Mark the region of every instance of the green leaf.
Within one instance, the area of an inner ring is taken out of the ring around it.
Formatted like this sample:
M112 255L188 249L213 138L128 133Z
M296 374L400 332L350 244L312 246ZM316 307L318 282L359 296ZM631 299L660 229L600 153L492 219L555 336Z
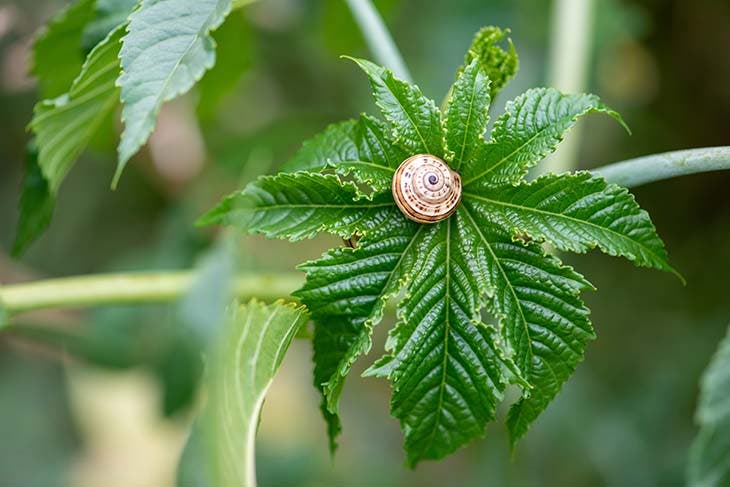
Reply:
M200 224L229 223L250 233L262 233L269 237L286 238L293 241L314 237L318 233L324 231L346 238L382 220L393 207L392 196L388 193L377 194L371 199L360 194L357 187L351 183L342 183L336 176L300 172L291 174L285 173L276 176L265 176L248 185L244 191L230 195L216 208L201 219Z
M490 96L493 100L501 90L515 75L519 66L518 57L511 39L507 38L508 50L504 50L499 44L505 39L510 32L509 28L504 30L493 26L489 26L481 29L474 37L472 44L465 57L465 67L476 61L481 72L491 81Z
M691 447L687 469L687 485L691 487L700 487L727 486L730 478L730 330L720 343L717 350L708 367L703 374L699 401L696 413L696 420L700 429Z
M308 275L304 287L294 294L307 304L315 322L314 344L314 384L323 393L322 410L329 424L330 446L333 452L336 446L335 438L339 431L338 404L345 378L356 359L370 350L372 328L382 320L384 304L392 297L398 293L413 264L415 253L414 243L419 232L418 226L401 218L397 209L391 207L389 214L385 215L380 226L368 232L358 243L357 248L339 248L330 250L319 259L299 266Z
M94 18L86 27L83 33L83 37L82 44L90 49L105 38L109 32L118 26L126 23L128 17L136 5L139 3L138 0L95 0L95 14Z
M120 54L122 73L117 83L121 87L122 116L125 126L118 149L119 161L113 184L116 185L127 162L145 143L154 129L159 111L164 103L173 99L188 91L215 63L215 42L210 34L222 23L231 9L231 0L142 0L139 8L132 13Z
M479 194L465 193L471 208L502 227L505 233L524 236L541 241L546 240L561 250L582 253L597 247L610 255L622 256L639 265L675 272L669 265L665 249L648 214L638 206L633 197L625 188L607 184L603 178L593 176L586 171L574 174L556 175L546 175L530 183L483 191Z
M351 120L331 125L323 132L305 143L293 158L282 167L284 172L307 171L319 172L330 169L341 175L351 175L357 181L367 185L377 192L390 189L393 175L399 164L408 157L408 153L391 142L387 134L387 130L383 123L364 114L359 121Z
M392 354L379 361L370 373L378 375L386 375L392 380L394 388L391 409L394 416L398 418L405 433L405 446L410 464L414 465L421 459L439 459L472 439L483 435L486 423L494 418L496 408L506 384L500 353L496 347L494 330L481 323L479 309L483 288L475 277L474 266L478 264L471 257L472 230L457 210L457 216L423 229L416 243L416 264L409 277L408 294L399 307L399 322L391 336Z
M471 161L475 155L482 151L485 144L483 137L489 118L488 112L491 99L489 92L490 81L479 68L477 62L473 60L460 75L450 92L445 124L447 148L453 155L452 161L455 170L458 170L464 161Z
M55 204L55 197L51 194L48 183L43 175L38 163L38 152L35 142L28 143L23 182L19 207L19 218L12 253L15 257L21 255L28 247L33 242L46 230L51 221Z
M484 188L517 183L527 174L527 170L556 149L567 130L574 126L580 116L593 112L600 112L608 114L623 124L619 115L603 104L597 96L581 94L577 95L565 95L554 89L546 88L538 88L529 90L506 104L506 112L497 119L491 134L491 140L470 164L462 165L462 175L464 187L472 186L471 190L477 192Z
M105 40L94 48L88 56L79 76L74 81L68 93L55 99L42 101L36 105L30 126L35 134L39 152L38 162L49 185L51 193L55 194L67 173L88 144L99 126L117 105L119 92L114 84L119 72L119 62L118 55L124 28L120 26L108 35Z
M69 87L81 70L84 59L84 53L82 49L82 37L87 24L94 19L94 8L95 0L78 0L64 9L50 21L48 25L34 42L33 51L33 63L31 71L39 80L41 98L53 98L59 96L68 91Z
M522 388L522 398L511 408L507 421L513 446L559 391L575 369L594 333L579 293L593 288L585 278L542 250L543 240L563 250L583 252L596 247L610 254L623 256L638 264L671 271L663 245L650 219L626 190L584 173L545 176L529 184L523 180L526 171L554 148L579 115L596 110L617 116L592 95L564 95L551 89L532 90L507 105L507 113L498 119L488 143L482 139L487 123L490 81L476 60L463 69L451 91L445 124L416 87L394 79L386 70L366 61L357 61L370 78L376 100L392 130L388 134L379 122L367 117L334 125L306 144L285 169L301 171L264 178L228 198L206 218L209 222L231 223L253 233L294 240L325 231L345 237L361 235L357 248L336 248L302 267L308 280L296 295L310 308L315 325L315 385L323 395L322 410L328 425L331 450L339 433L338 400L354 360L371 349L372 327L381 320L385 301L401 295L397 324L386 343L387 354L368 369L366 374L391 378L394 390L390 411L402 424L409 464L442 457L484 433L486 423L492 420L507 382ZM467 182L456 213L436 224L415 224L400 213L389 191L390 172L365 170L363 161L394 169L409 153L443 151ZM344 175L377 188L366 196ZM481 321L484 310L495 320L491 325Z
M280 303L268 306L256 301L252 301L246 305L236 306L232 311L230 319L209 355L209 368L206 374L208 400L201 422L205 431L209 468L215 481L211 485L232 486L255 486L255 435L264 399L270 385L293 338L308 319L304 308Z
M412 154L423 153L430 154L444 158L444 138L441 126L441 114L434 101L423 96L418 87L396 78L390 71L371 62L363 59L348 58L357 63L369 78L375 100L383 115L391 126L394 140L401 146Z
M249 68L253 61L253 30L245 16L240 12L232 12L221 26L213 34L216 46L216 65L206 73L198 84L198 114L204 119L212 119L226 98L236 87L244 74Z

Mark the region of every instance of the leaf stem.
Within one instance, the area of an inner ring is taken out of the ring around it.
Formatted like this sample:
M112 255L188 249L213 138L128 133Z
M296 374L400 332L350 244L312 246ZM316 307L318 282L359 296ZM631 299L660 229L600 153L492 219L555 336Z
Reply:
M591 170L594 174L604 177L608 182L631 188L645 184L671 178L698 173L722 170L730 170L730 146L720 146L676 151L646 156L615 163Z
M400 53L381 17L370 0L347 0L348 5L361 31L370 50L378 63L390 69L397 77L412 83L412 78Z
M180 297L188 290L195 276L195 272L185 271L177 272L157 272L106 274L58 278L0 287L0 304L8 314L40 309L57 308L71 308L102 305L151 303L172 301ZM276 300L287 296L301 285L303 281L302 277L297 273L239 275L234 284L234 294L242 298L256 297L262 300Z

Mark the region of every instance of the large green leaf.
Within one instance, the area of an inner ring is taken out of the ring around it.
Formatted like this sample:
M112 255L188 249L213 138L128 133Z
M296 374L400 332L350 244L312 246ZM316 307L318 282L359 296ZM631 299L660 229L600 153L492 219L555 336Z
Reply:
M140 7L130 16L127 34L124 38L120 55L122 71L118 84L121 88L122 116L125 126L118 149L119 162L113 185L116 185L123 169L129 160L146 142L154 128L159 111L164 103L188 91L215 63L215 43L210 33L222 23L231 8L231 0L142 0Z
M293 241L312 237L323 230L346 238L382 221L392 207L392 196L385 192L371 198L361 195L354 184L341 182L336 176L299 172L290 174L284 173L277 176L265 176L248 185L244 191L232 194L201 220L201 224L220 223L234 224L251 233L262 233L270 237L284 237Z
M554 89L546 88L538 88L529 90L506 104L506 112L497 119L491 134L491 140L470 164L462 165L462 174L464 186L472 186L476 192L486 187L518 183L526 174L528 169L555 150L567 130L574 126L580 116L593 112L604 112L621 121L618 114L604 105L596 95L565 95Z
M416 238L420 232L417 225L403 220L392 206L380 226L370 231L358 243L357 249L339 248L330 250L317 260L303 264L300 268L307 273L306 284L294 294L307 303L315 322L314 345L314 383L323 393L322 409L328 421L332 451L335 447L335 437L339 432L338 403L345 378L355 360L370 350L372 327L382 320L383 309L388 299L397 294L413 265Z
M381 359L370 373L389 377L393 381L394 390L391 406L393 415L401 420L409 461L412 465L420 460L441 458L466 442L483 434L486 423L494 418L496 406L501 399L506 380L502 372L502 362L495 344L495 331L481 323L480 314L482 289L475 275L476 262L471 255L471 244L474 240L473 230L458 211L456 217L423 229L417 237L415 264L409 276L408 294L399 307L400 321L392 333L392 354Z
M59 96L68 91L71 84L80 73L84 59L84 53L82 49L82 40L85 28L89 22L93 20L95 14L94 7L96 0L78 0L67 7L51 20L48 25L35 41L33 48L33 62L31 70L38 80L42 98L53 98Z
M408 157L408 153L399 147L390 144L387 134L387 127L380 121L367 115L362 115L359 121L351 120L331 125L323 132L304 144L294 157L282 167L282 171L290 172L299 171L322 171L330 168L340 175L350 175L360 182L368 185L376 191L382 191L390 188L393 175L399 164Z
M547 240L561 250L582 253L597 246L610 255L623 256L639 265L671 271L667 263L667 256L662 242L656 238L656 230L647 213L638 206L633 197L625 188L607 184L602 178L594 177L587 171L568 175L546 175L532 182L516 186L509 185L476 193L465 193L471 208L491 221L500 225L505 231L539 240Z
M360 66L369 78L376 103L386 120L390 123L395 141L412 154L419 153L425 153L444 158L444 138L441 126L441 114L433 100L425 97L418 87L396 78L390 71L366 60L350 58Z
M507 422L513 445L547 406L581 361L588 341L595 335L579 293L592 287L585 278L544 251L540 244L548 241L560 249L582 252L595 247L643 265L671 271L664 248L649 218L626 190L585 174L548 176L527 184L523 178L527 170L553 149L581 114L597 111L617 116L592 95L564 95L549 89L532 90L507 105L507 113L499 118L487 143L483 140L490 97L489 78L509 79L515 66L506 59L490 64L493 74L475 59L461 71L451 91L444 125L432 101L425 98L416 87L395 79L387 70L366 61L357 60L370 79L375 99L392 130L369 118L334 125L306 144L286 169L300 171L263 179L224 201L210 216L208 221L234 224L249 232L293 240L325 231L346 237L353 233L363 236L356 248L337 248L302 266L307 274L306 284L297 294L310 309L315 323L315 384L323 394L322 408L333 441L340 428L337 405L344 379L356 358L370 349L372 327L381 320L385 300L401 295L397 323L386 344L389 353L368 370L368 374L389 377L394 385L391 412L401 421L409 463L442 457L484 433L508 381L521 387L523 395L510 411ZM460 208L446 220L430 225L414 224L398 211L389 190L390 172L406 156L421 152L442 156L464 175L465 184ZM367 183L378 189L367 196L343 175L352 175L357 183ZM374 143L363 144L366 122L373 127ZM383 171L363 170L363 161L381 163ZM487 310L496 322L482 323L482 312Z
M700 398L696 413L696 417L700 430L691 448L687 470L687 482L690 487L716 487L727 486L730 482L730 331L721 342L702 378Z
M459 76L451 92L447 109L445 123L447 138L446 142L448 149L453 155L452 161L455 170L458 170L464 161L471 161L474 156L482 150L485 143L483 137L489 118L488 113L490 102L489 88L490 82L480 69L476 61L473 61Z
M81 73L74 81L68 93L55 99L42 101L36 105L30 126L35 134L39 153L38 163L49 185L51 192L55 194L67 173L85 148L101 123L107 118L118 102L119 94L115 84L119 71L119 61L118 56L124 28L120 26L112 32L98 45L92 50L83 66Z
M233 307L230 318L208 355L208 368L206 372L207 402L201 421L204 434L209 471L214 480L210 485L255 487L255 437L263 402L269 387L293 338L308 319L304 308L280 303L268 306L254 300L247 304Z

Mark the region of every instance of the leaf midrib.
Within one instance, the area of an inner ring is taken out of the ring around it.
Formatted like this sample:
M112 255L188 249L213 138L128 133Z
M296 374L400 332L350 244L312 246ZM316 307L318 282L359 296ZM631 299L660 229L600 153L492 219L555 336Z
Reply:
M441 380L439 386L439 398L437 408L436 421L433 427L429 438L426 444L426 450L430 449L432 445L439 427L442 415L443 401L446 382L446 374L448 363L448 354L450 331L450 323L449 319L450 305L450 276L451 226L452 217L446 220L447 231L446 240L446 259L445 294L444 298L445 306L444 333L444 350L443 355Z

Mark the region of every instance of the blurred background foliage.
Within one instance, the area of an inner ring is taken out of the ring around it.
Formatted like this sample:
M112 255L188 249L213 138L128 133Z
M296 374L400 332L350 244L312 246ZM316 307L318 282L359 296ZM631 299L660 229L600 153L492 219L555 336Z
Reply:
M405 470L398 423L387 415L389 392L386 381L350 377L342 405L344 433L337 456L330 461L316 393L311 386L310 344L302 339L293 344L264 408L259 438L258 465L261 486L418 486L455 485L516 486L681 486L688 448L696 429L692 422L699 377L730 319L730 198L730 174L707 174L657 183L635 190L638 201L650 212L687 286L662 273L637 270L625 262L596 254L570 258L600 290L586 296L599 337L588 349L585 362L511 457L503 425L491 424L485 438L443 461ZM215 230L194 228L192 222L220 197L256 175L275 171L303 141L329 123L374 110L363 75L338 55L370 56L342 0L264 0L232 15L215 35L219 43L218 63L191 94L166 106L149 145L131 164L115 193L108 190L115 164L113 150L117 129L112 121L62 185L50 230L19 261L10 259L30 118L38 87L27 75L29 49L36 30L66 2L58 0L3 0L0 13L0 282L9 283L45 277L107 271L190 268L214 244ZM179 304L106 309L73 313L47 312L24 316L12 332L0 336L0 484L12 486L174 486L176 465L195 409L200 370L199 340L186 324ZM583 122L578 161L582 169L648 153L730 143L730 4L725 0L596 0L586 90L597 93L622 114L635 133L631 137L600 116ZM522 62L518 76L493 105L498 114L507 99L531 86L547 84L552 2L537 0L465 0L427 3L411 0L385 0L376 2L424 93L440 101L476 29L488 23L510 28ZM250 237L238 240L242 270L291 271L297 263L317 256L334 242L321 238L294 245ZM381 347L392 317L379 326L374 352L355 369L360 372Z

